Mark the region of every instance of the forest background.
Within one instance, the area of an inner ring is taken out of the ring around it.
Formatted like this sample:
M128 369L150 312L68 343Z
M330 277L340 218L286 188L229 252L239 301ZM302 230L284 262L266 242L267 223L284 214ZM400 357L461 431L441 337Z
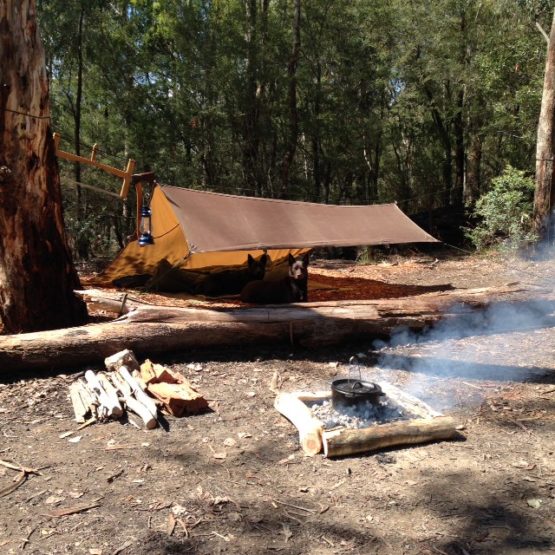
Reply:
M87 156L94 142L99 144L98 158L123 169L129 157L138 160L137 171L153 170L161 183L236 194L342 204L397 202L402 210L444 240L459 241L477 203L509 165L522 171L521 176L535 175L536 136L545 67L546 41L538 27L549 30L553 6L549 0L71 0L37 0L38 16L51 84L52 128L61 134L63 149ZM97 170L61 162L66 224L75 253L84 260L123 246L134 225L131 197L124 206L77 184L84 183L117 192L120 184Z

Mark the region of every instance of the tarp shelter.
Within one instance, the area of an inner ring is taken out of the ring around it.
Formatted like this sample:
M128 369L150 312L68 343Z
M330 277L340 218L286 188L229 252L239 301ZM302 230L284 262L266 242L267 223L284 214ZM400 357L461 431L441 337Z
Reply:
M101 279L105 284L122 278L145 274L154 275L162 262L177 269L204 271L246 265L247 253L256 257L266 251L273 262L284 259L290 251L296 255L309 249L328 246L334 247L432 242L438 241L413 222L394 204L349 206L345 205L331 205L220 194L177 187L156 185L151 200L153 245L141 247L136 240L129 243L103 273Z

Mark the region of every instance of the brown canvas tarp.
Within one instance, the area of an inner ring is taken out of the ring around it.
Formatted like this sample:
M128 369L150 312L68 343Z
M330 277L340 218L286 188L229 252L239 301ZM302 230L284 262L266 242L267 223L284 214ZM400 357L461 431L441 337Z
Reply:
M273 262L284 259L290 251L295 255L316 247L396 244L438 241L414 223L394 204L354 206L330 205L227 195L169 186L156 186L151 200L153 245L140 247L136 240L129 243L98 279L99 283L109 283L121 278L145 274L154 275L161 266L197 271L245 265L248 253L259 257L266 249Z
M231 251L257 249L311 248L329 246L379 245L437 241L414 223L394 204L352 206L330 205L219 194L167 186L163 189L183 229L191 252Z

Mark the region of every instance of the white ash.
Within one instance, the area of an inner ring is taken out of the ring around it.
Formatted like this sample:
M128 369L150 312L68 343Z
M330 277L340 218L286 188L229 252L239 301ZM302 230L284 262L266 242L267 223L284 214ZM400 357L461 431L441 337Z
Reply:
M374 405L368 401L351 406L341 406L338 411L332 405L331 400L327 400L309 405L313 415L322 422L324 429L329 429L338 427L357 428L362 428L394 421L398 420L409 419L411 416L387 398Z

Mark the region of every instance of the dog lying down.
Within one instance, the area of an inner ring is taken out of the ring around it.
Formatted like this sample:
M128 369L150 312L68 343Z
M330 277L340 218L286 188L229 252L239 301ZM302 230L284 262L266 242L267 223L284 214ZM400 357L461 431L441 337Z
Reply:
M296 259L289 253L289 264L288 275L282 279L275 281L266 281L262 280L252 281L244 286L241 292L240 297L243 302L258 304L277 304L297 302L302 301L307 302L308 271L309 257L308 253L301 258Z
M246 284L254 280L261 280L264 278L266 267L269 257L264 253L259 259L254 259L249 253L247 261L248 263L247 268L238 270L226 270L216 273L210 275L195 288L195 294L200 294L212 297L216 297L226 295L236 295L240 293Z

